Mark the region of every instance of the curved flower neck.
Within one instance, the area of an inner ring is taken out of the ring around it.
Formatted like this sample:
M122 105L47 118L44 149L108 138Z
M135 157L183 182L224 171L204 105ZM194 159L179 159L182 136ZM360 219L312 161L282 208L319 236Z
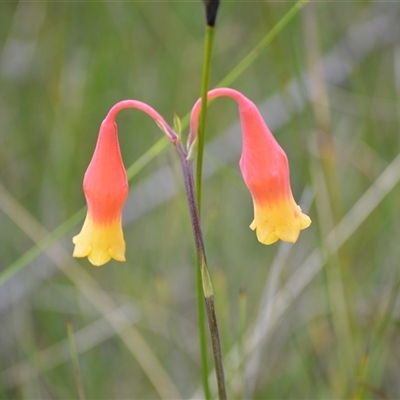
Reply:
M168 124L162 116L153 108L145 103L135 100L129 100L123 100L115 104L110 110L105 119L114 121L118 113L124 109L128 108L132 108L137 109L144 112L154 119L157 124L161 130L165 133L169 140L174 144L178 143L179 137Z
M217 88L209 91L207 95L208 101L212 100L218 97L229 97L235 100L238 104L240 108L247 106L255 106L253 102L237 90L229 88ZM198 124L199 116L201 109L201 98L196 101L196 102L192 110L190 120L190 129L187 147L190 154L190 148L195 142L197 138Z

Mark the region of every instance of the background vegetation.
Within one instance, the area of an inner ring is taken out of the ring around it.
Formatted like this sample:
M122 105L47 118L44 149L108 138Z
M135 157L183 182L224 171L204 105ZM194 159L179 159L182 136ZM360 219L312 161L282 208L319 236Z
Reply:
M47 2L0 2L0 399L105 399L202 398L195 295L194 248L176 150L159 140L162 135L149 117L133 110L119 115L120 140L126 167L131 166L130 195L124 214L127 261L95 268L86 260L72 260L72 236L78 232L85 214L81 180L93 152L99 125L112 104L128 97L149 103L171 122L174 112L184 118L199 95L203 49L204 11L201 1ZM350 1L346 2L309 2L231 85L259 104L271 129L289 156L294 195L314 221L295 245L262 246L248 227L252 219L252 203L239 172L240 138L236 105L229 100L217 100L209 108L206 141L203 219L210 271L214 286L230 398L281 399L400 398L399 206L400 8L397 2ZM285 1L222 1L216 28L211 85L217 85L269 33L295 3Z

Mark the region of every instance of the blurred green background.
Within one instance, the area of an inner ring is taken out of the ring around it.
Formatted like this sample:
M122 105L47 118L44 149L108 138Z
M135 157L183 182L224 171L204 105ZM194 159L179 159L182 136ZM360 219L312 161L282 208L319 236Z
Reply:
M124 217L127 263L113 262L96 269L85 259L73 260L71 237L80 231L85 205L81 182L94 148L100 123L114 102L129 98L147 102L172 123L174 113L185 118L199 95L205 22L202 1L0 2L0 399L149 399L202 398L195 290L194 247L177 154L172 146L159 144L155 157L134 170ZM230 86L243 92L258 105L290 160L293 195L314 221L295 245L281 244L262 246L248 226L252 220L252 201L239 173L240 137L237 107L231 100L219 99L209 107L206 137L203 226L221 333L229 399L371 399L400 398L399 202L400 198L399 118L400 106L400 4L396 2L309 2ZM210 83L215 86L231 72L291 9L295 2L222 1L217 22ZM130 109L118 117L121 147L126 167L134 165L162 136L150 117ZM74 341L80 369L73 363ZM214 389L214 374L210 370L210 382Z

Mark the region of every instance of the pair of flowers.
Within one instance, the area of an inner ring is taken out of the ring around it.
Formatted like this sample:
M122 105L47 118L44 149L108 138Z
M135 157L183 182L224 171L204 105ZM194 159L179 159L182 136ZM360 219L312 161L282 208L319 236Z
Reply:
M311 225L311 220L294 201L290 185L288 160L285 153L269 130L255 104L238 91L227 88L218 88L208 92L208 100L225 95L237 101L242 125L242 153L240 161L240 167L243 178L252 196L254 209L254 219L249 228L256 231L259 242L271 245L279 239L293 243L297 241L300 231ZM126 108L137 108L149 114L174 144L179 143L179 137L156 111L146 104L132 100L126 100L116 104L110 111L102 123L93 157L85 174L83 186L88 208L87 215L81 232L72 239L75 246L73 257L87 257L92 264L98 266L105 264L112 258L119 261L125 261L125 243L122 230L122 209L128 194L128 183L119 147L117 126L115 120L117 113ZM198 100L192 109L188 147L188 153L192 153L196 143L198 119L202 102Z

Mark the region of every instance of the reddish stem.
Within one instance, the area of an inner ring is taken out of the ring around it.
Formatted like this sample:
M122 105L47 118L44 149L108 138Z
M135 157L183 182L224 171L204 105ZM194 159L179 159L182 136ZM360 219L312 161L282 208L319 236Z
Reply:
M119 112L124 109L128 108L132 108L140 110L146 113L155 120L157 124L163 131L167 136L170 141L175 145L179 140L178 136L172 129L160 114L154 109L150 106L142 102L135 100L124 100L115 104L110 110L105 119L110 119L114 120Z

